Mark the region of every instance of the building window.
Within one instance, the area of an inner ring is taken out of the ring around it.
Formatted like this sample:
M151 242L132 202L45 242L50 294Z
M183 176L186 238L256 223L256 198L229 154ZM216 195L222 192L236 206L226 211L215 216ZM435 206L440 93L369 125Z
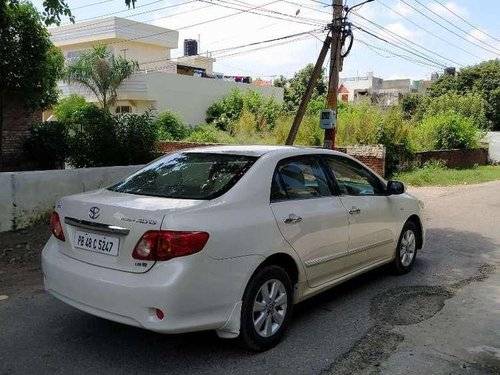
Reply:
M341 101L346 102L348 102L348 94L342 94L341 97Z
M121 114L130 113L132 112L132 110L131 106L117 106L116 109L115 113L117 114Z
M66 62L67 66L69 66L73 65L83 52L85 52L85 50L82 50L78 51L68 51L66 55Z

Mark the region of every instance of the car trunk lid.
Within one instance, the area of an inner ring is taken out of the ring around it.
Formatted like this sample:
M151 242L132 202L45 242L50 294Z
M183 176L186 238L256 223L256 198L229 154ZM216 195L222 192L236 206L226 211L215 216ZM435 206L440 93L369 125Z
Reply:
M156 262L133 259L132 253L137 243L145 232L153 230L160 230L165 214L187 210L204 204L207 201L155 197L113 192L108 190L98 190L94 192L75 195L64 198L58 203L57 208L66 238L61 250L64 254L81 261L103 267L138 273L147 272Z

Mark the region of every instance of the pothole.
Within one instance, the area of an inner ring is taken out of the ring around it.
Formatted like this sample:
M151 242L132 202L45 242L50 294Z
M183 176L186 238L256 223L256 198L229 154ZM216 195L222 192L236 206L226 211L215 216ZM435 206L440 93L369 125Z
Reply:
M392 289L384 293L379 295L373 300L371 310L372 315L377 319L393 325L406 325L419 323L432 317L443 308L445 300L452 297L453 293L449 290L443 287L437 286L413 286Z

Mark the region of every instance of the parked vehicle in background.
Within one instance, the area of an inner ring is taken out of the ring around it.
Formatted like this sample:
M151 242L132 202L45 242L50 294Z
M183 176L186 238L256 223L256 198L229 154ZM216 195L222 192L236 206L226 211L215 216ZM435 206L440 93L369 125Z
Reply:
M408 272L413 266L417 252L424 245L423 206L417 199L405 193L403 184L395 181L387 182L356 160L342 153L320 149L262 146L222 146L193 149L164 156L108 188L63 198L58 203L51 219L52 236L43 250L42 262L46 289L59 299L81 310L111 320L163 333L215 330L223 338L239 338L246 347L253 350L266 350L280 341L290 321L294 304L375 267L390 263L398 274Z

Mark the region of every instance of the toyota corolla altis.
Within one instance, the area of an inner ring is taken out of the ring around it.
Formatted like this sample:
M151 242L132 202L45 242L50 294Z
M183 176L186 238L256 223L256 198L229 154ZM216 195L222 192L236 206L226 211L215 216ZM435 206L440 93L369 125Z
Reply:
M46 289L57 298L79 309L106 319L163 333L176 333L214 329L223 338L238 338L246 347L253 350L267 350L280 340L290 321L294 304L375 267L390 263L397 273L406 273L413 267L417 252L424 244L423 206L417 199L405 193L403 184L396 181L386 181L361 163L342 153L319 149L261 146L222 146L194 149L165 155L108 188L61 198L51 217L52 235L43 250L42 261Z

